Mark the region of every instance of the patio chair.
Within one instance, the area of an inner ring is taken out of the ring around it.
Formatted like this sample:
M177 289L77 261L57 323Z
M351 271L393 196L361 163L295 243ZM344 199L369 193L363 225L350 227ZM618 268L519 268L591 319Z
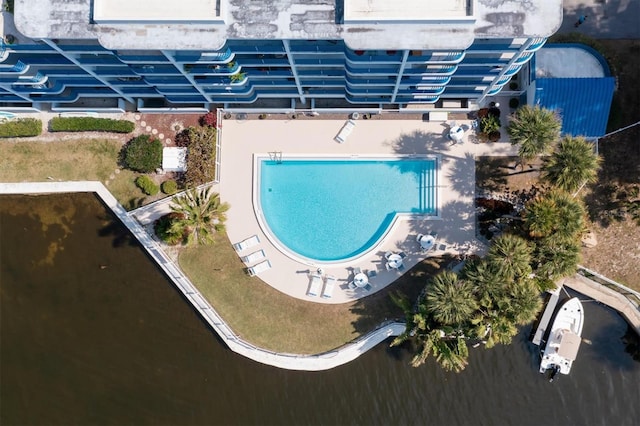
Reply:
M377 271L375 270L369 270L367 273L367 274L369 278L373 278L377 276Z
M364 288L366 291L370 291L372 288L371 284L367 283L364 287Z
M404 264L402 262L398 267L397 269L400 271L404 271L406 268Z
M348 284L348 288L352 290L355 290L357 287L355 283L356 282L350 281Z
M268 259L263 261L251 267L247 268L247 270L250 276L255 276L271 268L271 264Z
M233 244L234 249L238 252L239 252L243 251L260 243L259 237L256 235L254 235L238 243Z
M390 256L393 255L393 252L389 251L387 251L384 256L387 259L389 259Z
M344 125L338 134L335 138L336 141L340 143L344 143L353 130L355 126L355 121L354 121L350 119Z
M309 289L308 287L307 295L312 296L317 296L320 292L322 285L323 280L322 279L321 275L320 275L316 273L310 275L310 280Z
M241 259L247 265L258 261L266 258L265 252L262 249L245 256L242 256Z
M390 265L389 262L386 262L385 265L385 267L387 271L391 271L393 269Z
M401 252L400 251L399 255L402 259L406 258L407 255L405 254L407 253Z
M330 298L332 297L332 293L336 282L336 277L331 275L327 275L326 277L325 284L322 294L323 299L324 298Z
M353 274L356 275L361 273L362 271L360 267L354 267L353 270Z
M420 234L417 235L416 240L418 242L420 242L423 237L425 237L425 235L420 233Z

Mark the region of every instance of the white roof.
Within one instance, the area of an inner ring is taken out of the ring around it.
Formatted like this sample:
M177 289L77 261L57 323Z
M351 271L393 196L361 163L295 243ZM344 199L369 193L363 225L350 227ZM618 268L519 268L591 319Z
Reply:
M186 162L187 148L169 147L165 147L163 150L162 166L163 170L168 171L174 171L181 172L186 171Z

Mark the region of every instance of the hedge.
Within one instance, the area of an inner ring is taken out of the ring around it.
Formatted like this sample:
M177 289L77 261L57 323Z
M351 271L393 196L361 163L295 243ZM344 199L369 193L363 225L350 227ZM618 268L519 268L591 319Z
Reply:
M105 118L85 117L55 117L50 120L50 128L52 132L73 132L96 131L119 133L129 133L133 131L136 125L132 122L127 120L118 120Z
M160 190L158 186L151 178L146 175L141 175L136 178L135 183L145 194L152 196L157 194Z
M13 119L8 121L0 122L0 138L27 137L37 136L41 134L42 130L42 121L34 118L19 118L17 119Z

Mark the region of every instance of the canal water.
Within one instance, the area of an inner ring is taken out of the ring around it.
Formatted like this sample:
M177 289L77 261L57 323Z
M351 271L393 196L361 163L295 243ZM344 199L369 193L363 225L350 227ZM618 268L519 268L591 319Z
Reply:
M443 372L431 359L422 368L409 367L410 353L406 348L390 349L383 343L350 364L324 372L292 372L259 364L230 352L158 270L124 228L93 194L67 194L47 196L0 196L0 425L218 425L456 425L461 424L566 425L636 425L640 423L640 363L633 360L622 339L629 327L617 313L583 297L586 314L583 336L585 340L571 373L549 384L537 371L539 358L535 347L527 341L531 328L524 328L511 346L471 350L468 369L459 374Z

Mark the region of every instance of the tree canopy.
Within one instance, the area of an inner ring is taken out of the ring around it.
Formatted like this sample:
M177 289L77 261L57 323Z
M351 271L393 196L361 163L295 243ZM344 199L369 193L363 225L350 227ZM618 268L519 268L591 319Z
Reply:
M593 183L597 181L601 160L594 150L592 144L588 142L582 137L564 137L554 151L545 161L542 170L542 178L553 185L568 192L575 192L583 183Z
M513 145L520 144L518 154L523 161L529 161L539 155L549 152L554 144L560 139L561 121L555 112L538 106L532 106L526 105L516 110L511 116L507 131Z

